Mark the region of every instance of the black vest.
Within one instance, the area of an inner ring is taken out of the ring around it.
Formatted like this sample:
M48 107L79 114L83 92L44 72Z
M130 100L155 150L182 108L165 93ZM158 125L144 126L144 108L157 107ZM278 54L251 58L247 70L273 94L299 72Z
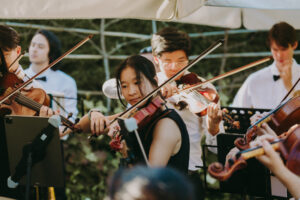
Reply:
M181 136L181 146L179 150L175 155L171 156L168 162L167 166L174 168L186 174L188 173L189 155L189 149L190 151L189 142L189 138L186 126L182 119L176 111L172 109L167 109L158 115L155 119L155 121L153 121L143 128L138 130L139 135L140 137L147 156L148 157L153 138L153 133L155 126L159 120L165 118L169 118L173 120L178 126L180 130ZM135 157L134 164L142 163L145 164L145 162L139 146L136 140L134 133L130 133L131 143L130 141L129 147L132 150Z

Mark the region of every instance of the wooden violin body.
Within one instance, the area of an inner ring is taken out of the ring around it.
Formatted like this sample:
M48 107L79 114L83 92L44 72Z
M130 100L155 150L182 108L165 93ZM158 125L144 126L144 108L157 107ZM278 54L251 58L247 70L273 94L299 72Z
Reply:
M134 128L142 128L147 125L153 121L153 118L159 114L163 105L165 105L165 101L159 96L156 96L144 107L137 110L133 113L128 116L126 120L125 118L123 123L122 128L127 130L120 131L122 132L119 132L124 134L115 134L113 138L110 143L111 148L115 150L120 150L121 142L122 139L126 139L126 137L129 137L128 132L132 132ZM130 119L134 119L133 121Z
M179 95L183 98L179 98L179 103L178 101L179 109L182 109L186 106L188 106L189 110L199 116L199 117L204 116L207 114L207 107L211 102L218 103L219 99L219 97L217 93L214 89L207 87L203 86L193 90L183 92ZM202 83L202 80L194 73L188 73L180 78L180 82L182 83L182 87L188 87Z
M256 133L257 128L261 126L261 124L265 122L274 130L277 135L279 135L285 132L292 126L296 124L300 123L300 96L296 96L298 97L291 98L290 100L283 104L278 108L270 112L270 114L264 118L260 120L254 125L250 127L247 131L244 138L239 138L235 140L234 144L240 149L245 149L249 148L249 143L256 138L257 134Z
M256 148L250 149L238 152L235 156L229 159L225 167L220 163L216 162L209 165L208 170L209 174L213 177L221 181L225 181L225 180L229 179L234 172L247 166L247 161L245 160L264 154L264 150L261 146ZM273 148L281 153L281 155L286 162L286 167L296 174L300 175L300 128L299 124L296 129L291 132L287 133L284 138L279 141L272 143L271 144Z
M32 88L30 89L23 89L19 92L17 92L11 97L5 101L0 105L0 117L8 114L21 115L26 115L33 116L38 114L42 106L50 106L50 97L45 92L45 91L39 88ZM23 81L19 80L15 74L8 72L5 76L1 78L0 83L1 93L0 100L2 100L4 95L5 97L7 93L10 93L13 88L18 87L18 85L23 83ZM75 124L70 121L64 117L60 115L61 120L63 125L77 132L81 132L80 127L75 128Z
M179 107L178 109L180 110L184 108L186 106L188 106L189 110L193 113L200 117L205 116L207 113L207 108L210 103L214 103L217 104L219 100L219 96L216 90L212 89L214 88L206 87L203 86L196 89L190 90L185 91L180 93L182 97L178 103ZM185 86L189 87L193 87L195 85L202 83L202 80L194 73L190 73L185 75L180 78L180 82ZM230 126L235 127L233 128L239 129L239 122L233 120L227 113L228 111L223 110L222 112L223 116L223 120L227 121Z
M45 92L45 91L39 88L32 88L30 89L24 89L17 93L0 105L0 116L7 115L5 114L24 115L31 115L29 116L37 115L39 111L40 106L37 107L37 104L48 106L50 105L50 98ZM1 78L0 83L0 88L1 93L0 100L2 100L2 97L11 92L13 88L18 87L18 85L23 83L23 81L19 79L18 78L15 74L7 72L5 76Z

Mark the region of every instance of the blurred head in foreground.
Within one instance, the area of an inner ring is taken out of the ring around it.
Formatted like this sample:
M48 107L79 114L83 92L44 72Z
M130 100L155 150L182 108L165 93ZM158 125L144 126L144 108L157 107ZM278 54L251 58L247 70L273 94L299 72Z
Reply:
M192 185L188 181L183 175L173 169L169 168L150 168L138 166L134 168L128 169L124 169L117 172L114 176L111 182L109 191L111 200L176 200L194 200L193 191Z

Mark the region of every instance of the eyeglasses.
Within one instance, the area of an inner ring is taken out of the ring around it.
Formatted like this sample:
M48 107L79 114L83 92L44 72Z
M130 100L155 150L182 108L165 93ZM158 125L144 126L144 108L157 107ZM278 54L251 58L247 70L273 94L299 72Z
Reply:
M169 67L173 66L173 63L175 66L182 67L187 65L189 61L187 60L183 61L175 62L161 62L163 67Z

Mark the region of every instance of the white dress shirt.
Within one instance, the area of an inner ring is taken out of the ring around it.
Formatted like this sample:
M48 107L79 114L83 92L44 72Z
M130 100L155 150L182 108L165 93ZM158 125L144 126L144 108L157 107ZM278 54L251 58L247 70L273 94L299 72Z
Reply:
M15 72L14 72L17 77L25 82L31 78L24 72L24 71L21 65L19 65L19 66ZM34 80L26 86L25 87L24 89L38 88L43 89L41 85L42 84L40 84L36 81Z
M212 136L208 131L207 122L207 116L201 117L200 117L193 113L187 108L185 108L182 110L175 109L173 104L169 102L172 102L172 97L168 99L168 102L167 106L176 110L186 124L190 142L190 149L189 166L189 170L194 171L199 169L195 167L197 166L203 166L203 162L201 157L202 155L201 142L202 136L206 135L206 138L205 143L209 145L217 145L216 138L216 136ZM157 74L159 85L163 83L168 78L161 72L157 73ZM219 126L220 130L219 132L224 132L223 122L221 122ZM210 82L206 85L211 88L215 89L215 88ZM215 148L208 148L212 151L216 153L217 149ZM204 79L200 77L199 78L203 81L205 80ZM174 82L170 83L173 84L177 84Z
M284 85L283 80L280 78L274 82L273 75L279 76L279 72L274 62L269 66L264 68L250 75L239 90L234 99L232 106L235 107L258 108L269 109L273 109L277 107L288 92ZM272 195L282 197L287 197L287 190L285 186L279 181L277 177L271 175L271 189ZM293 58L292 71L292 85L299 79L300 75L300 67ZM293 91L300 90L300 84L299 82ZM292 92L289 97L293 97L293 92Z
M278 105L288 92L284 85L283 81L280 77L276 82L273 78L273 75L279 75L279 72L274 62L269 66L264 68L250 75L243 84L236 95L233 102L232 106L235 107L258 108L269 109L273 109ZM293 60L292 69L292 85L299 79L300 75L300 67L295 60ZM295 87L294 91L300 90L300 83ZM294 95L292 91L291 96Z
M43 88L48 94L52 94L53 95L55 100L59 102L64 108L66 112L54 101L52 101L52 108L55 110L59 110L62 115L66 117L67 117L67 113L73 113L72 120L73 121L76 117L78 113L77 106L77 88L75 80L70 76L59 70L55 71L51 69L48 69L37 78L43 77L47 77L45 81L41 80L36 80L37 82L41 84ZM24 71L30 77L34 76L36 73L32 71L31 67L30 67ZM72 98L70 99L67 98Z

